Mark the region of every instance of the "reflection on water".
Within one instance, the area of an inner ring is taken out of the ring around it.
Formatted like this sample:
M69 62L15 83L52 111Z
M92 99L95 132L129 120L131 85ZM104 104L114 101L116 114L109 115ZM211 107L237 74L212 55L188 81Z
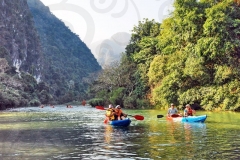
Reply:
M168 121L164 118L156 118L156 114L164 114L164 112L142 110L138 111L134 110L126 110L126 113L133 114L139 114L145 117L144 121L138 121L133 118L130 127L115 127L103 124L104 116L104 112L95 109L88 106L73 106L73 108L67 108L64 106L55 106L55 108L46 107L42 108L33 107L8 110L0 113L0 159L68 159L114 159L118 158L133 159L228 159L239 159L240 141L239 113L205 113L209 115L205 123L190 123L172 122Z
M104 136L105 134L104 138L105 136L105 142L108 144L110 144L113 134L113 127L109 125L106 125L105 127L105 131Z

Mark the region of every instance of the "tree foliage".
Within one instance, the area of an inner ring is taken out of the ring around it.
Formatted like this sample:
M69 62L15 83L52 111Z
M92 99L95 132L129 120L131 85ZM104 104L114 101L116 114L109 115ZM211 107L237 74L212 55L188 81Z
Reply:
M116 62L110 66L106 66L99 75L98 78L91 87L89 93L95 95L96 98L101 98L105 100L105 104L106 106L109 102L110 103L117 105L117 104L127 108L137 108L138 106L137 102L139 97L137 95L136 91L137 85L138 85L136 81L135 76L137 69L135 64L124 54L122 56L121 62ZM139 93L139 96L142 96L142 93Z
M107 92L108 96L105 98L116 97L113 99L119 99L123 92L130 94L122 99L124 106L131 108L140 108L141 104L145 104L149 103L156 108L164 108L168 107L169 103L176 103L180 109L187 103L192 104L195 109L216 110L227 110L240 111L240 94L239 90L240 76L239 64L240 60L240 10L238 1L226 0L176 0L174 4L175 9L169 18L165 19L162 24L146 19L133 28L130 42L126 48L126 58L128 62L121 61L122 67L118 66L110 75L114 75L118 67L132 73L130 77L122 77L124 82L131 78L131 82L124 86L117 86L118 82L114 80L110 80L112 89ZM129 87L131 83L132 92L129 92ZM98 80L98 84L107 84L103 83ZM134 70L131 70L130 66L134 66ZM107 86L105 86L105 91L107 91ZM125 87L121 91L120 87Z
M152 61L148 75L151 88L151 102L158 107L163 108L172 101L180 106L189 103L200 106L204 109L209 110L219 109L226 110L239 110L240 106L239 101L239 93L238 88L229 88L226 86L234 86L239 83L239 70L237 66L240 56L239 48L240 44L239 37L239 17L240 11L235 2L229 0L217 1L176 0L174 4L175 9L171 17L165 20L161 26L163 27L159 36L158 47L160 54Z

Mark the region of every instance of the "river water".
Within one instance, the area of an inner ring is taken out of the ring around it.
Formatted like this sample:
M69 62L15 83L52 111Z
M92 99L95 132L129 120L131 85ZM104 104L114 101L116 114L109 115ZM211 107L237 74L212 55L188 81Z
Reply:
M191 123L171 122L166 120L165 116L157 119L157 115L165 115L167 111L151 110L123 110L127 113L133 115L143 115L145 118L142 122L131 118L132 122L129 127L121 127L117 128L103 123L105 112L88 106L73 106L73 108L66 108L66 106L55 106L55 108L46 107L42 108L34 107L18 108L0 112L0 159L7 160L15 160L27 159L31 160L72 159L81 159L85 160L96 159L127 159L143 159L141 160L171 159L240 159L240 113L228 112L197 112L197 115L207 114L208 117L205 123Z

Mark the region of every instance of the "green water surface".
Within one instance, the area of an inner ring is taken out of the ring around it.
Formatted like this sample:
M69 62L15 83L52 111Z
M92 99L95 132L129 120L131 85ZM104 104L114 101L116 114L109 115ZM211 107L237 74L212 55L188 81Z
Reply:
M43 108L31 107L14 109L0 112L0 159L9 159L13 160L26 159L105 159L199 159L240 159L239 153L240 149L240 113L228 112L197 112L197 115L207 114L208 116L205 123L184 123L167 121L165 116L167 111L149 110L123 110L127 113L133 115L140 115L144 116L144 121L139 121L130 116L132 122L129 127L118 127L118 128L103 124L105 111L97 110L89 106L73 106L73 108L67 108L64 106L57 106L54 108L47 107ZM157 115L164 115L164 118L157 118Z

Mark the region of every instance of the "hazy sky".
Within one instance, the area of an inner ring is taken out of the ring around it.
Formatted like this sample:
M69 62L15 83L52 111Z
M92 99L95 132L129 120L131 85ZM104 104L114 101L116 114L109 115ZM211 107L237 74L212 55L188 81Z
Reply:
M119 48L124 47L129 39L131 32L134 26L138 25L138 21L142 21L143 18L154 19L158 22L162 22L162 19L166 18L169 13L173 8L172 6L173 0L41 0L44 4L50 8L51 12L64 22L72 31L79 35L80 39L85 42L95 55L99 52L99 47L102 42L109 43L108 47L109 46L116 46L112 49L115 50L117 45Z

